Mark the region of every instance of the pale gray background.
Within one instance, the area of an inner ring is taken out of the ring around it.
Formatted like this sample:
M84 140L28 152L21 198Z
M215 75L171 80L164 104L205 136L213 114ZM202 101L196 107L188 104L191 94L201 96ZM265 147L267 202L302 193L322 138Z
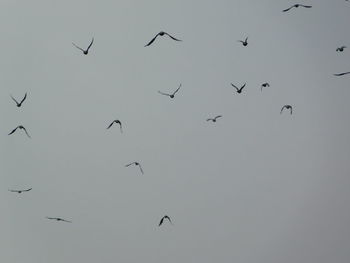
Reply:
M350 70L350 48L341 53L334 52L338 46L349 45L350 4L342 0L300 1L313 5L312 9L295 9L287 13L280 12L296 2L287 0L211 0L85 1L1 0L0 7L1 54L0 58L1 178L0 204L1 216L0 239L0 262L20 263L97 262L237 262L291 262L348 262L350 255L349 169L350 137L349 114L350 80L348 76L334 78L333 73ZM167 38L158 39L148 48L143 47L159 30L164 30L183 40L177 43ZM94 35L95 41L87 57L73 47L71 41L85 48ZM23 124L33 138L29 139L21 132L6 136L17 124ZM116 117L124 123L124 133L120 134L118 126L106 131L107 125ZM20 99L26 91L29 95L22 108L17 109L9 95ZM172 92L181 82L182 88L174 99L159 95L156 91ZM141 161L146 175L141 176L137 167L124 168L125 163ZM165 213L172 217L174 225L166 224L159 229L157 223ZM8 188L22 188L33 187L33 191L19 195L8 192ZM241 95L235 93L229 82L248 85ZM72 224L49 221L44 216L57 216L72 220ZM278 113L284 104L293 104L294 115ZM206 122L206 118L219 114L225 116L215 124ZM237 40L249 36L249 45L245 49ZM261 93L260 86L265 80L272 85Z

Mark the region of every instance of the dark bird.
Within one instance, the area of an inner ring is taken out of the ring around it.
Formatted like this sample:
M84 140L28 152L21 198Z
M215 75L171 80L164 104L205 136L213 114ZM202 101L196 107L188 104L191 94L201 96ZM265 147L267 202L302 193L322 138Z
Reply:
M346 72L342 73L334 74L334 76L342 76L348 74L350 74L350 72Z
M290 113L291 115L293 110L291 105L284 105L281 109L280 113L281 115L284 109L290 110Z
M242 86L239 88L233 84L231 82L231 87L232 85L235 89L236 88L237 93L239 93L240 94L245 86L246 86L246 83Z
M169 96L170 98L174 98L175 94L178 92L182 85L181 83L178 88L171 94L164 93L160 91L157 92L163 95Z
M161 226L163 223L165 218L166 219L172 224L172 222L169 216L166 215L162 217L160 221L158 226Z
M21 129L25 131L26 134L30 139L31 137L28 133L25 127L21 125L18 126L14 129L7 135L9 135L13 134L17 129Z
M261 87L261 92L262 90L262 89L266 87L270 87L270 84L266 82L262 84Z
M21 102L19 102L11 95L10 94L11 97L15 102L17 106L17 107L21 107L22 103L24 102L27 97L27 93L25 93L25 95L23 99L22 98Z
M69 221L61 218L55 217L46 217L47 219L59 221L65 222L72 223L72 221Z
M119 120L115 120L111 123L110 124L107 128L108 130L114 123L119 124L121 133L123 132L122 129L122 124Z
M343 46L339 47L335 50L338 52L343 52L345 48L348 48L346 46Z
M178 39L163 31L162 31L158 33L149 43L144 46L145 47L150 46L155 40L158 36L162 36L166 35L170 37L172 39L176 41L183 41L179 39Z
M217 115L216 117L212 118L208 118L207 121L209 121L216 122L218 118L222 117L222 115Z
M282 11L285 12L286 12L293 8L303 7L306 8L310 8L313 6L304 5L300 4L296 4Z
M142 174L144 174L143 170L140 163L138 162L134 162L130 163L126 165L125 166L125 167L129 167L131 165L139 166L139 168Z
M248 37L246 37L244 41L242 40L238 40L238 42L240 42L244 45L242 46L247 46L248 44L247 39L248 41Z
M89 50L91 47L94 41L94 38L92 38L92 40L87 49L85 50L78 46L74 43L72 42L73 45L77 48L82 51L84 55L87 55L89 51Z
M31 188L24 190L13 190L9 189L10 192L14 192L19 193L19 194L23 192L27 192L33 189Z

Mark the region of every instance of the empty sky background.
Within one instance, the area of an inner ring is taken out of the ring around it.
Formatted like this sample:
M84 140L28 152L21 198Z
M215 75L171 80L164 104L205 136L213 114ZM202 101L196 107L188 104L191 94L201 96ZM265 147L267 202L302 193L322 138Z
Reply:
M0 205L1 215L0 233L1 261L10 263L109 262L230 262L241 263L348 262L350 255L349 169L350 137L349 114L350 76L336 77L332 74L350 70L350 48L339 54L334 50L343 44L349 46L350 3L342 0L299 1L312 5L311 9L298 8L286 13L281 11L296 2L287 0L173 1L156 0L140 1L35 0L29 1L1 0L0 7L1 57L0 61L1 177ZM184 41L176 42L165 37L157 39L151 47L143 47L161 29ZM70 43L86 47L93 36L96 40L87 57ZM8 137L10 130L22 123L33 137L29 140L21 130ZM124 168L125 163L140 161L146 174L141 176L137 167ZM115 126L106 131L109 122L119 118L124 126L124 134ZM26 91L29 96L19 110L9 96L21 99ZM172 218L174 225L166 224L159 228L157 224L165 213ZM156 92L173 92L181 82L182 87L173 100ZM293 115L279 113L284 103L294 105ZM248 84L242 94L237 94L229 83ZM33 191L19 195L7 191L12 188L19 189L33 187ZM73 224L50 221L45 216L63 217ZM236 41L247 36L250 44L245 48ZM217 123L206 122L206 118L223 114ZM268 81L272 86L260 92L260 84Z

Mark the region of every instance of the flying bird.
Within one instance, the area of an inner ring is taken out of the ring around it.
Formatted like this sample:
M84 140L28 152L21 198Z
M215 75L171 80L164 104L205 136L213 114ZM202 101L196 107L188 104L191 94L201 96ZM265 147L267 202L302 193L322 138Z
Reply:
M172 39L176 41L183 41L179 39L178 39L163 31L162 31L158 33L149 43L144 46L145 47L150 46L155 40L158 36L162 36L166 35L170 37Z
M262 84L261 87L261 92L262 90L262 89L266 87L270 87L270 84L266 82Z
M169 216L166 215L162 217L160 221L158 226L161 226L163 223L165 218L166 219L172 224L172 222Z
M24 102L27 97L27 93L25 93L25 95L23 99L19 102L11 95L10 95L13 100L16 104L17 107L21 107L22 103Z
M246 86L246 83L242 86L239 88L233 84L231 82L231 87L232 85L235 89L236 88L237 93L239 93L240 94L245 86Z
M348 48L346 46L343 46L339 47L335 50L338 52L343 52L345 48Z
M14 192L19 193L19 194L23 192L27 192L33 189L31 188L23 190L13 190L9 189L10 192Z
M84 55L87 55L89 51L89 50L91 47L94 41L94 38L92 38L92 40L90 44L89 45L86 50L85 50L78 46L74 43L72 42L73 45L77 48L82 51Z
M348 74L350 74L350 72L346 72L342 73L334 74L334 76L342 76Z
M217 115L216 117L212 118L208 118L207 121L209 121L216 122L218 118L222 117L222 115Z
M21 129L25 131L26 134L30 139L31 137L28 133L25 127L21 125L18 126L14 129L7 135L9 135L13 134L17 129Z
M290 113L291 115L293 110L291 105L284 105L281 109L280 113L281 115L284 109L290 110Z
M46 217L47 219L52 220L60 221L65 222L72 223L72 221L66 220L61 218L55 217Z
M181 83L178 88L171 94L164 93L160 91L157 92L163 95L169 96L170 98L174 98L175 94L178 92L182 85Z
M310 8L313 6L298 4L296 4L282 11L285 12L286 12L293 8L303 7L306 8Z
M244 45L242 46L247 46L248 44L247 39L248 41L248 37L246 37L244 41L242 40L238 40L238 42L240 42Z
M121 133L123 132L122 129L122 124L119 120L115 120L111 123L110 124L107 128L108 130L114 123L119 124Z
M139 166L139 168L142 174L144 174L143 170L140 163L138 162L134 162L130 163L126 165L125 166L125 167L129 167L131 165Z

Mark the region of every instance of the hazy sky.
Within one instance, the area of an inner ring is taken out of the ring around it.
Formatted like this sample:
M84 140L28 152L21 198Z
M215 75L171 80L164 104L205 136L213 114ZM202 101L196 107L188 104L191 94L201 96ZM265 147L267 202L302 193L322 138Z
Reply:
M286 13L281 11L297 2L286 0L193 0L103 1L1 0L0 7L1 49L0 72L1 95L0 110L1 125L0 148L1 186L0 197L1 223L0 231L1 263L59 263L63 262L106 263L118 262L173 263L185 262L286 263L304 262L311 263L348 262L350 255L350 191L350 131L349 118L350 76L336 77L332 74L350 70L350 2L343 0L306 0L299 3L312 5L312 9L298 8ZM143 47L161 29L184 41L176 42L165 37L157 39L150 47ZM84 56L71 42L86 48L93 36L95 41L88 56ZM9 131L22 123L31 135L31 140L20 131L8 137ZM122 135L118 127L106 128L113 119L120 119L125 127ZM21 108L17 108L10 96L20 99L26 91L29 95ZM172 218L174 225L166 224L158 228L159 219L166 213ZM142 163L145 174L141 176L137 167L123 167L132 160ZM157 92L173 92L181 82L182 87L173 100ZM284 103L294 105L293 115L279 112ZM231 82L237 85L248 84L242 94L237 94L231 86ZM60 217L71 220L72 224L47 220L45 216ZM34 190L18 195L7 190L30 188ZM206 118L223 114L216 123L206 122ZM246 48L236 41L247 37L249 44ZM335 51L341 44L349 46L342 54ZM268 81L272 87L260 91L260 84Z

